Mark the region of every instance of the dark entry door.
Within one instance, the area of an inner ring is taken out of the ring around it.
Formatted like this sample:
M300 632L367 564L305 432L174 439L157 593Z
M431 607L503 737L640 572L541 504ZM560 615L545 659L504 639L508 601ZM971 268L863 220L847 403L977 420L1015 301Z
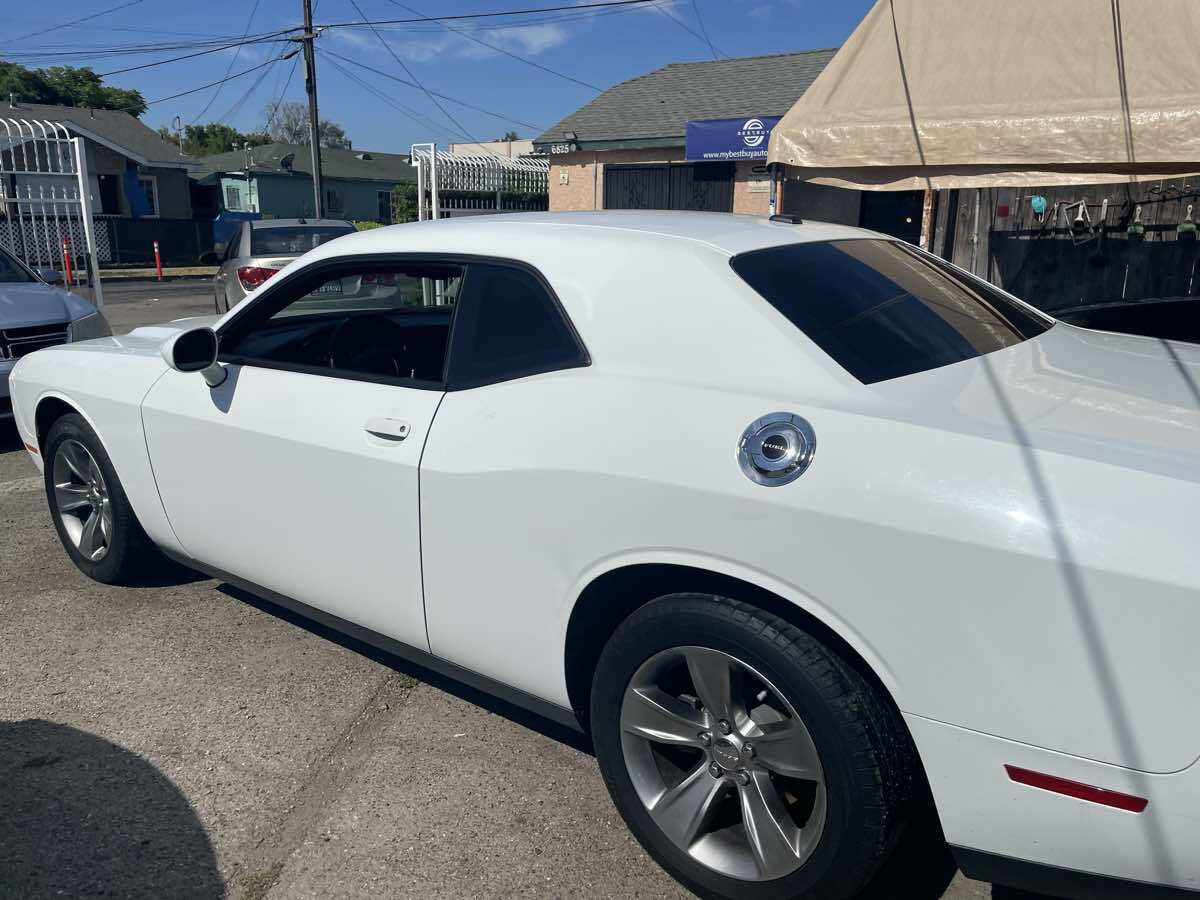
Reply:
M661 209L730 212L732 208L734 169L734 163L706 163L702 164L668 165L604 166L604 205L606 209Z
M920 239L924 191L862 191L859 226L918 244Z

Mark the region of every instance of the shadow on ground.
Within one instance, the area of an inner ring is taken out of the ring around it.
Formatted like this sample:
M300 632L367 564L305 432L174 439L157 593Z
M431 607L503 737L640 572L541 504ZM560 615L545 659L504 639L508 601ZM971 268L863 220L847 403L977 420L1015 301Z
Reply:
M590 741L586 736L567 727L429 670L307 618L300 614L261 598L226 582L216 589L232 598L278 618L399 672L409 675L442 691L462 699L522 726L589 754L593 752Z
M0 453L14 452L19 450L23 450L23 443L15 426L11 421L7 422L0 421Z
M171 781L140 756L86 732L41 720L0 723L0 897L29 898L95 896L132 897L219 898L225 895L212 846L195 810Z

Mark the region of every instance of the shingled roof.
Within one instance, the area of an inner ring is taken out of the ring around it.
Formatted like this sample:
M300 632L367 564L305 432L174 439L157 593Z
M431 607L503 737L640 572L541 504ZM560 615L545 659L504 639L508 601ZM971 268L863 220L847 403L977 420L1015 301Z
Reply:
M836 48L792 53L686 63L675 63L612 87L535 139L535 146L543 150L548 144L563 142L568 131L579 135L573 142L581 149L614 149L622 147L682 146L688 120L784 115L799 98L836 53Z
M367 180L394 183L415 182L417 172L410 164L410 156L372 151L321 148L322 176L328 178ZM279 143L272 143L251 148L249 152L252 163L251 171L256 174L293 175L311 177L311 154L308 146ZM219 172L243 172L246 166L246 153L240 150L200 158L195 169L196 178ZM281 163L290 153L292 157L290 170Z
M18 102L0 102L0 117L30 120L47 120L60 123L74 136L89 138L118 152L143 165L180 168L190 166L195 160L180 153L176 144L161 139L158 133L125 111Z

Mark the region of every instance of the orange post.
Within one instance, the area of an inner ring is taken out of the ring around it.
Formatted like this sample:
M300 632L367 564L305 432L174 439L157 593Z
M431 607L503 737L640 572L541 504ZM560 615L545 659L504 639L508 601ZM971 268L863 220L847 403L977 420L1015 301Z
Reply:
M65 237L62 240L62 256L64 265L65 283L69 287L73 281L73 277L69 238Z
M159 243L156 239L153 243L153 247L157 279L159 281L163 281L162 266L159 245Z

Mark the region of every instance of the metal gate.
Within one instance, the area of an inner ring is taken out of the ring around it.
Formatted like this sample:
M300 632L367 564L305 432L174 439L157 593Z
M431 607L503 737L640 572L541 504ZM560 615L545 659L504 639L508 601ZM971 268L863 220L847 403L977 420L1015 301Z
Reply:
M733 200L734 164L729 162L695 164L609 165L604 166L604 209L650 209L731 212Z
M411 164L417 168L418 219L450 217L548 209L549 162L545 159L528 157L512 158L483 155L459 155L437 150L436 143L414 144L411 149Z
M103 295L97 265L96 245L84 139L71 137L62 123L0 116L0 245L34 269L61 271L64 282L77 290L86 283L95 306L103 306Z

